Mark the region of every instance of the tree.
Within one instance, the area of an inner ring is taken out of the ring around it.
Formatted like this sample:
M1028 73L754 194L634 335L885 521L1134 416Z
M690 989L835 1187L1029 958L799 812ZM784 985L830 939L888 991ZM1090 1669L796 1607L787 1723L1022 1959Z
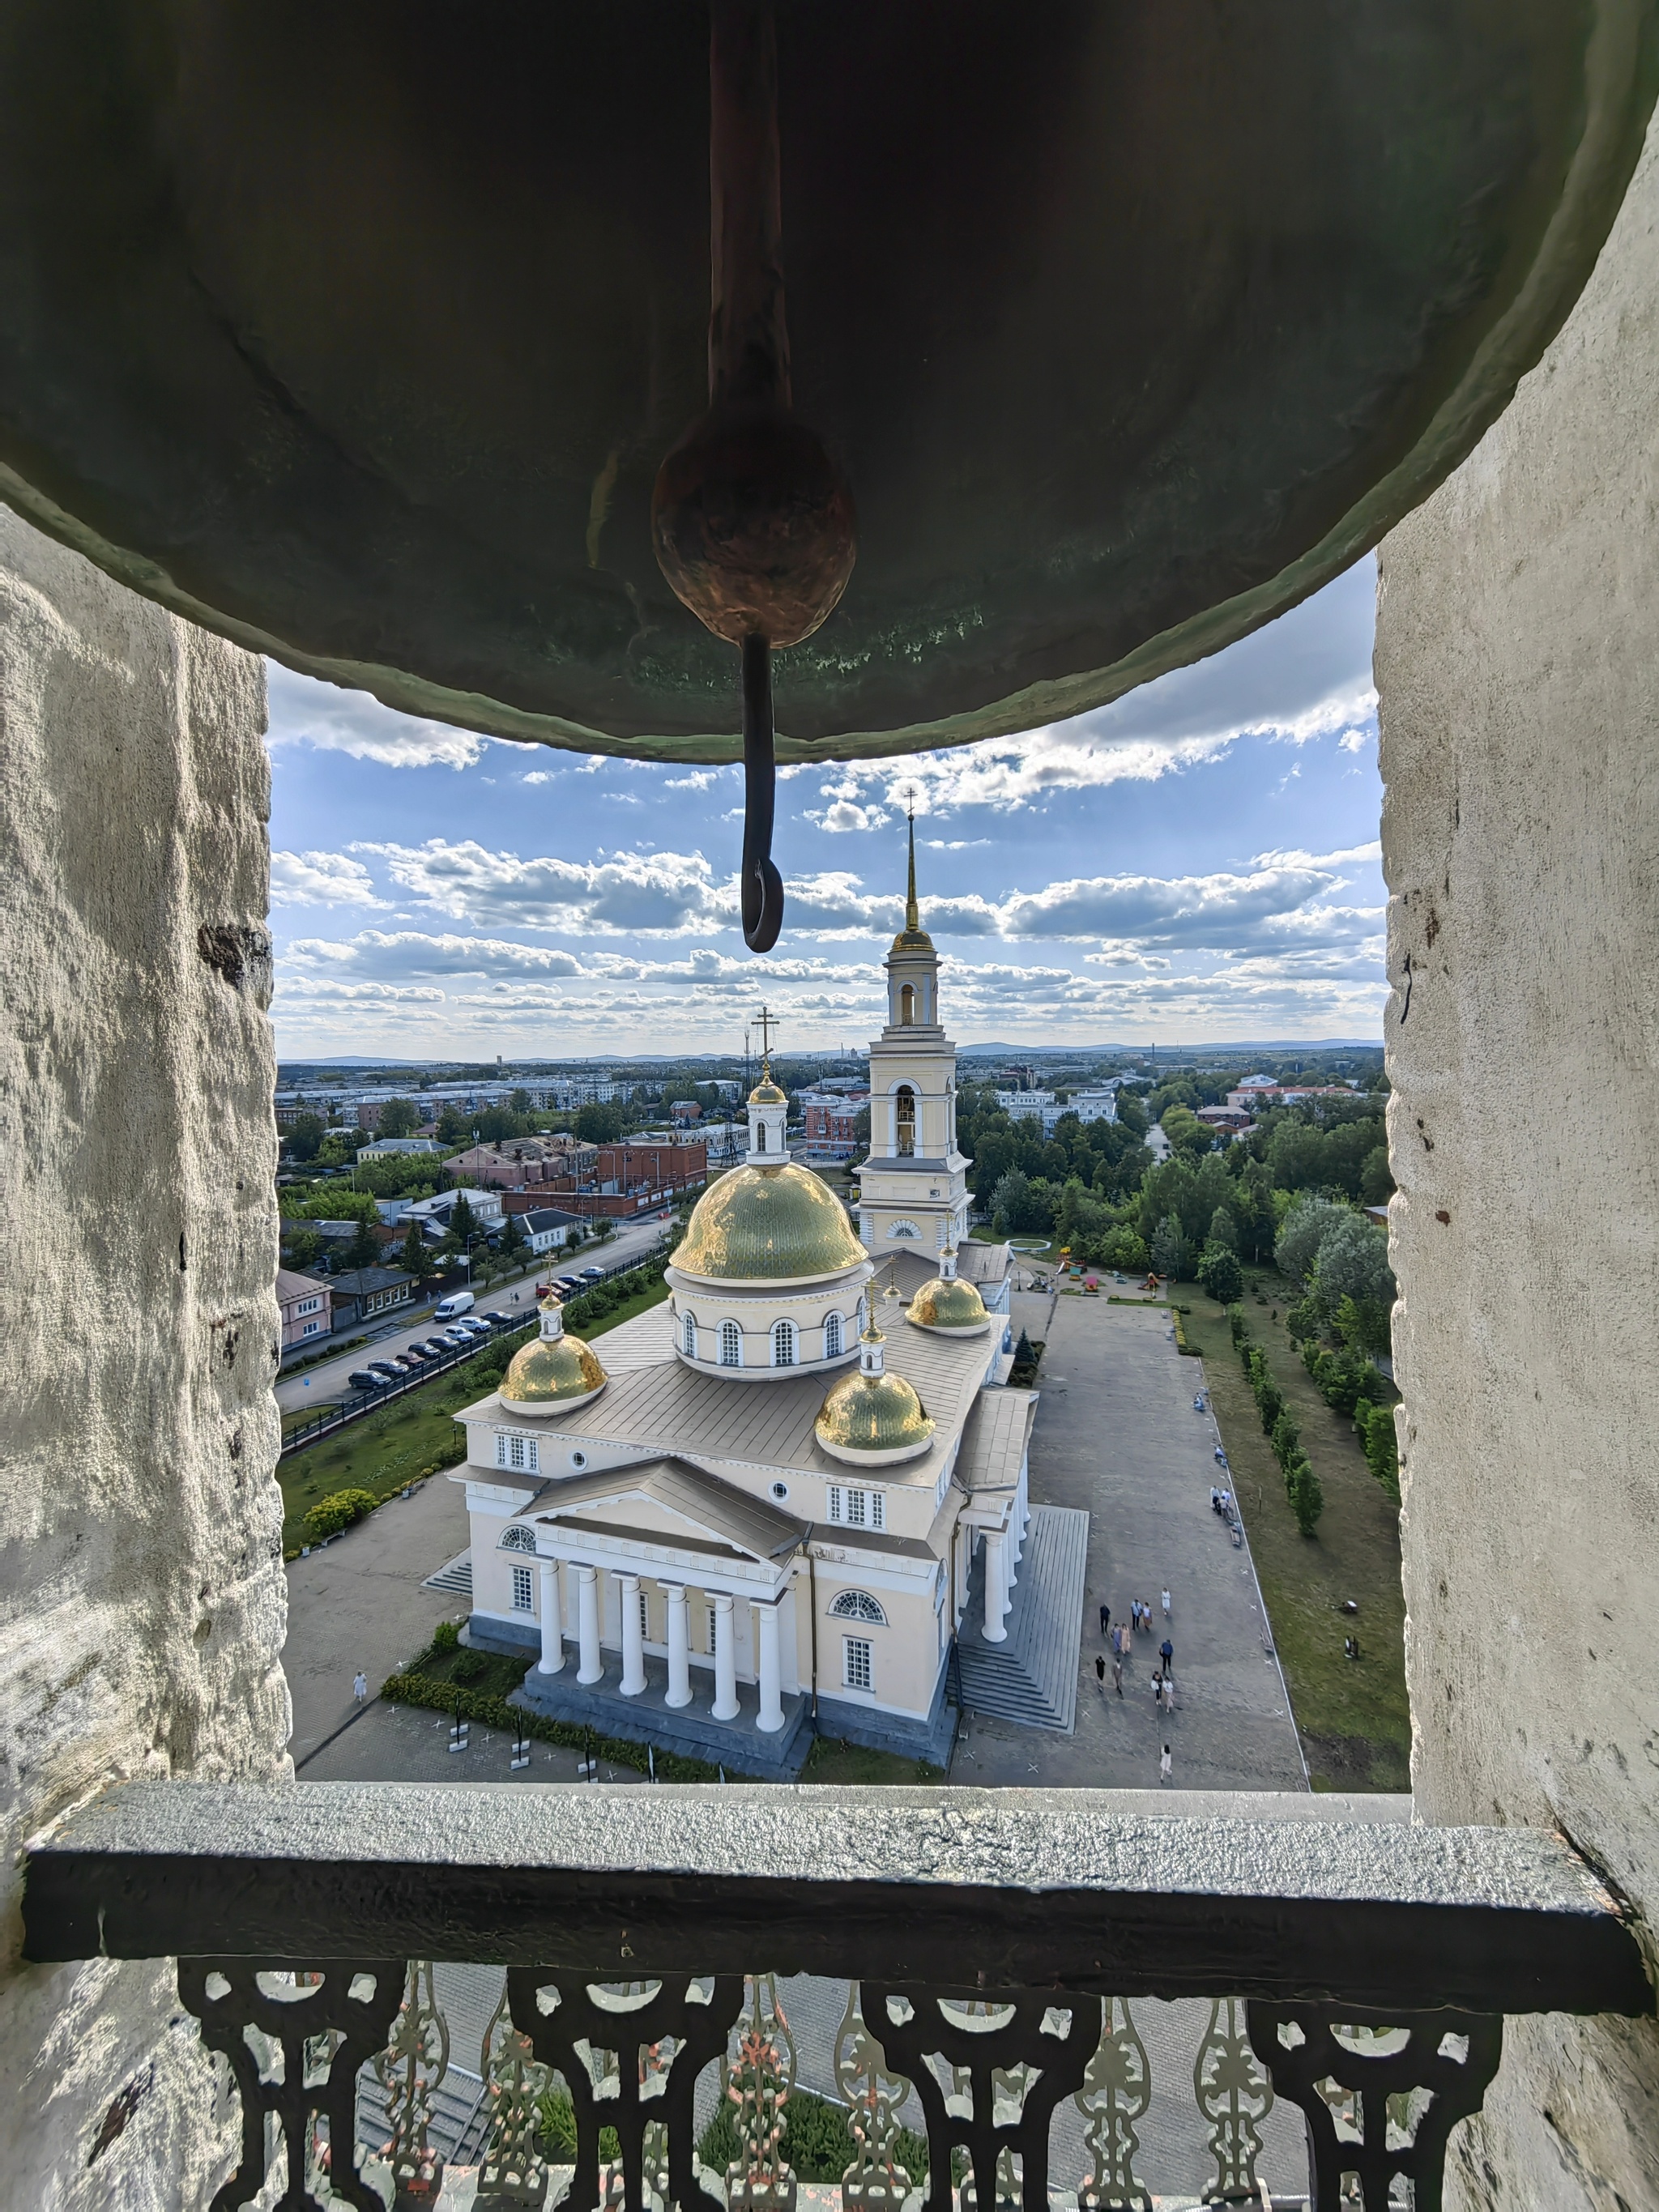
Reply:
M1295 1200L1286 1215L1275 1244L1275 1258L1281 1271L1293 1280L1308 1282L1313 1275L1322 1239L1338 1218L1353 1218L1348 1209L1324 1198L1305 1194Z
M1144 1273L1149 1266L1149 1255L1144 1241L1129 1224L1121 1224L1108 1232L1102 1247L1100 1265L1129 1273Z
M532 1100L528 1091L520 1087L514 1090L510 1095L508 1103L511 1109L515 1115L528 1115L532 1110Z
M592 1232L596 1242L604 1243L612 1238L616 1233L615 1221L609 1215L599 1215L592 1223Z
M1334 1317L1345 1298L1387 1307L1392 1305L1397 1290L1388 1257L1386 1234L1360 1214L1341 1208L1326 1226L1319 1240L1312 1277L1322 1312Z
M1355 1423L1370 1470L1395 1504L1400 1502L1399 1472L1396 1425L1393 1405L1360 1402L1355 1408Z
M1209 1244L1199 1263L1196 1278L1207 1294L1221 1305L1231 1305L1242 1297L1243 1290L1243 1272L1235 1252L1222 1243Z
M1242 1164L1226 1206L1237 1224L1237 1249L1259 1261L1263 1251L1273 1248L1277 1226L1271 1177L1263 1164L1243 1154L1241 1148L1235 1146L1230 1157L1238 1157Z
M440 1143L447 1148L467 1145L471 1136L471 1126L456 1108L452 1105L445 1107L436 1122L436 1135Z
M379 1264L380 1256L380 1241L374 1230L367 1220L360 1220L347 1250L344 1262L350 1269L374 1267Z
M1366 1154L1362 1164L1358 1194L1362 1203L1367 1206L1382 1206L1388 1203L1395 1188L1389 1165L1386 1144L1379 1144Z
M1282 1470L1288 1471L1293 1459L1297 1455L1299 1444L1299 1430L1291 1414L1287 1410L1281 1413L1274 1423L1270 1439L1272 1447Z
M1236 1255L1239 1249L1237 1228L1234 1216L1229 1206L1217 1207L1212 1217L1206 1240L1206 1246L1218 1243Z
M477 1217L463 1188L450 1214L449 1233L464 1247L465 1239L476 1231L477 1225Z
M400 1266L418 1281L428 1273L428 1249L417 1220L410 1218L400 1252Z
M1346 1295L1340 1302L1334 1324L1338 1339L1346 1346L1374 1358L1389 1353L1391 1342L1390 1308L1380 1300L1357 1300Z
M1024 1226L1024 1218L1029 1202L1030 1180L1021 1169L1012 1168L1000 1177L991 1195L991 1206L994 1229L1001 1236L1014 1232Z
M1195 1114L1185 1104L1172 1104L1164 1113L1160 1125L1166 1138L1173 1148L1194 1156L1209 1152L1212 1142L1212 1133L1197 1118Z
M1299 1455L1287 1472L1287 1494L1301 1534L1305 1538L1312 1538L1324 1504L1322 1488L1305 1455Z
M581 1106L575 1117L574 1133L583 1143L608 1144L618 1141L623 1135L624 1118L622 1107L618 1104L593 1103Z
M284 1148L296 1162L306 1162L315 1158L323 1143L325 1133L325 1125L317 1115L307 1113L298 1115L285 1133Z
M287 1265L292 1269L302 1272L316 1264L321 1255L322 1239L319 1232L307 1224L293 1228L284 1238L284 1256Z
M1186 1265L1186 1248L1179 1218L1171 1212L1161 1222L1152 1241L1151 1250L1152 1265L1158 1273L1173 1282L1180 1279Z
M506 1216L499 1242L499 1250L503 1261L516 1261L528 1243L520 1216L514 1212Z
M388 1138L402 1138L412 1135L420 1124L419 1110L410 1100L399 1097L386 1102L381 1108L378 1120L378 1135Z

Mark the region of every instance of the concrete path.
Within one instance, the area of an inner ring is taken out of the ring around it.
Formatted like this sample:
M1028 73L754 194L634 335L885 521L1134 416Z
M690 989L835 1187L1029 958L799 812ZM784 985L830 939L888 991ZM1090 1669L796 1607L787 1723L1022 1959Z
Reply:
M470 1607L464 1598L421 1587L424 1578L468 1544L470 1534L464 1487L440 1474L416 1486L409 1498L396 1496L332 1542L288 1564L289 1627L283 1658L293 1705L294 1723L289 1748L297 1765L354 1713L353 1677L361 1668L374 1694L387 1674L429 1644L433 1629L441 1620L464 1620ZM306 1779L324 1778L307 1767Z
M1061 1295L1048 1328L1030 1460L1031 1501L1085 1508L1091 1518L1076 1728L1069 1737L972 1715L965 1721L951 1777L954 1784L1156 1788L1162 1743L1171 1742L1176 1789L1300 1790L1308 1784L1278 1664L1263 1651L1261 1601L1247 1550L1235 1550L1208 1500L1215 1468L1212 1424L1193 1410L1193 1396L1204 1387L1203 1362L1177 1353L1165 1310ZM1127 1617L1132 1597L1149 1599L1158 1614L1155 1633L1137 1638L1120 1699L1111 1692L1109 1650L1098 1634L1098 1605L1109 1602L1115 1620ZM1149 1685L1165 1632L1174 1644L1178 1698L1172 1717L1156 1710ZM1172 1591L1174 1619L1166 1631L1158 1607L1163 1587ZM1097 1652L1109 1659L1103 1698L1093 1670Z

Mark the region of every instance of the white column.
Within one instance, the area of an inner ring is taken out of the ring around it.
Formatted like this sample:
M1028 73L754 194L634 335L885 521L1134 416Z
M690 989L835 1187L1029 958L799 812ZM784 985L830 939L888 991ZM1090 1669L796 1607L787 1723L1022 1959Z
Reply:
M732 1596L726 1593L710 1593L710 1601L714 1609L715 1696L710 1717L723 1722L735 1719L740 1713L736 1688L735 1631Z
M623 1694L632 1697L641 1693L647 1686L643 1659L639 1577L632 1573L618 1573L617 1578L622 1615L623 1674L620 1687Z
M776 1732L785 1725L781 1699L781 1665L779 1603L757 1604L759 1711L757 1726L760 1732Z
M686 1593L684 1585L664 1584L667 1608L668 1688L665 1702L669 1708L680 1709L691 1703Z
M577 1678L578 1684L591 1685L603 1679L599 1611L598 1573L594 1566L578 1564L574 1570L578 1582L580 1665Z
M1006 1632L1004 1622L1006 1608L1006 1595L1005 1537L1002 1529L987 1529L985 1539L984 1615L982 1635L984 1639L996 1644L1006 1639Z
M564 1661L561 1621L558 1562L544 1558L538 1562L542 1650L538 1672L550 1674L561 1672Z

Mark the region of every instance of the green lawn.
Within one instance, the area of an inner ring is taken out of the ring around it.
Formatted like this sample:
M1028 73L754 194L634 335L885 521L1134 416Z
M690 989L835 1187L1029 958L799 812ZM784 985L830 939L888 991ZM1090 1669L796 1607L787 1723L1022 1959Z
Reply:
M453 1463L461 1439L453 1420L455 1412L484 1395L487 1385L480 1377L481 1360L470 1360L410 1392L380 1412L374 1413L279 1462L277 1473L284 1499L284 1555L295 1556L304 1542L305 1513L322 1498L348 1487L367 1490L379 1500ZM592 1340L662 1302L668 1294L666 1283L659 1282L580 1332ZM307 1408L299 1419L309 1419L317 1408Z
M821 1736L814 1741L800 1778L803 1783L849 1786L872 1785L910 1786L938 1784L944 1779L941 1771L915 1758L861 1747L838 1740Z
M1410 1729L1403 1657L1404 1610L1397 1510L1370 1474L1352 1425L1320 1397L1285 1333L1283 1316L1296 1293L1280 1277L1264 1272L1246 1292L1243 1309L1252 1339L1265 1350L1324 1492L1325 1506L1313 1540L1299 1535L1282 1480L1232 1344L1224 1312L1194 1285L1181 1287L1188 1340L1205 1356L1205 1370L1315 1789L1407 1790ZM1357 1664L1345 1658L1344 1640L1356 1635L1363 1655ZM1357 1618L1336 1610L1347 1597L1358 1602Z

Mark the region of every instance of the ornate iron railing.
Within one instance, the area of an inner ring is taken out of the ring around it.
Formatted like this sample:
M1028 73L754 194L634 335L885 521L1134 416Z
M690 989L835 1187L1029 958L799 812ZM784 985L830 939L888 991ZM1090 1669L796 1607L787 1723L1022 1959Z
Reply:
M1153 2085L1133 2003L1146 1997L1211 2000L1191 2069L1212 2167L1203 2203L1267 2204L1261 2127L1277 2098L1305 2117L1309 2181L1301 2203L1437 2206L1449 2130L1478 2106L1499 2062L1504 2014L1652 2010L1642 1956L1614 1898L1561 1840L1530 1830L1429 1829L1399 1818L1399 1801L1143 1796L1140 1793L131 1784L74 1817L30 1855L25 1900L29 1959L177 1956L180 1998L228 2064L242 2103L242 2154L213 2212L246 2203L285 2162L284 2206L436 2206L447 2186L433 2108L452 2051L430 1960L489 1960L507 1972L478 2054L478 2212L521 2212L562 2198L572 2212L791 2212L798 2195L786 2130L798 2067L779 1976L838 1977L843 2005L828 2060L854 2151L838 2186L845 2212L894 2212L915 2191L926 2212L1152 2206L1138 2136ZM708 2069L717 2068L729 2157L705 2166ZM374 2141L360 2143L360 2075L379 2084ZM572 2141L549 2141L547 2094L562 2084ZM1063 2112L1074 2172L1050 2156Z

